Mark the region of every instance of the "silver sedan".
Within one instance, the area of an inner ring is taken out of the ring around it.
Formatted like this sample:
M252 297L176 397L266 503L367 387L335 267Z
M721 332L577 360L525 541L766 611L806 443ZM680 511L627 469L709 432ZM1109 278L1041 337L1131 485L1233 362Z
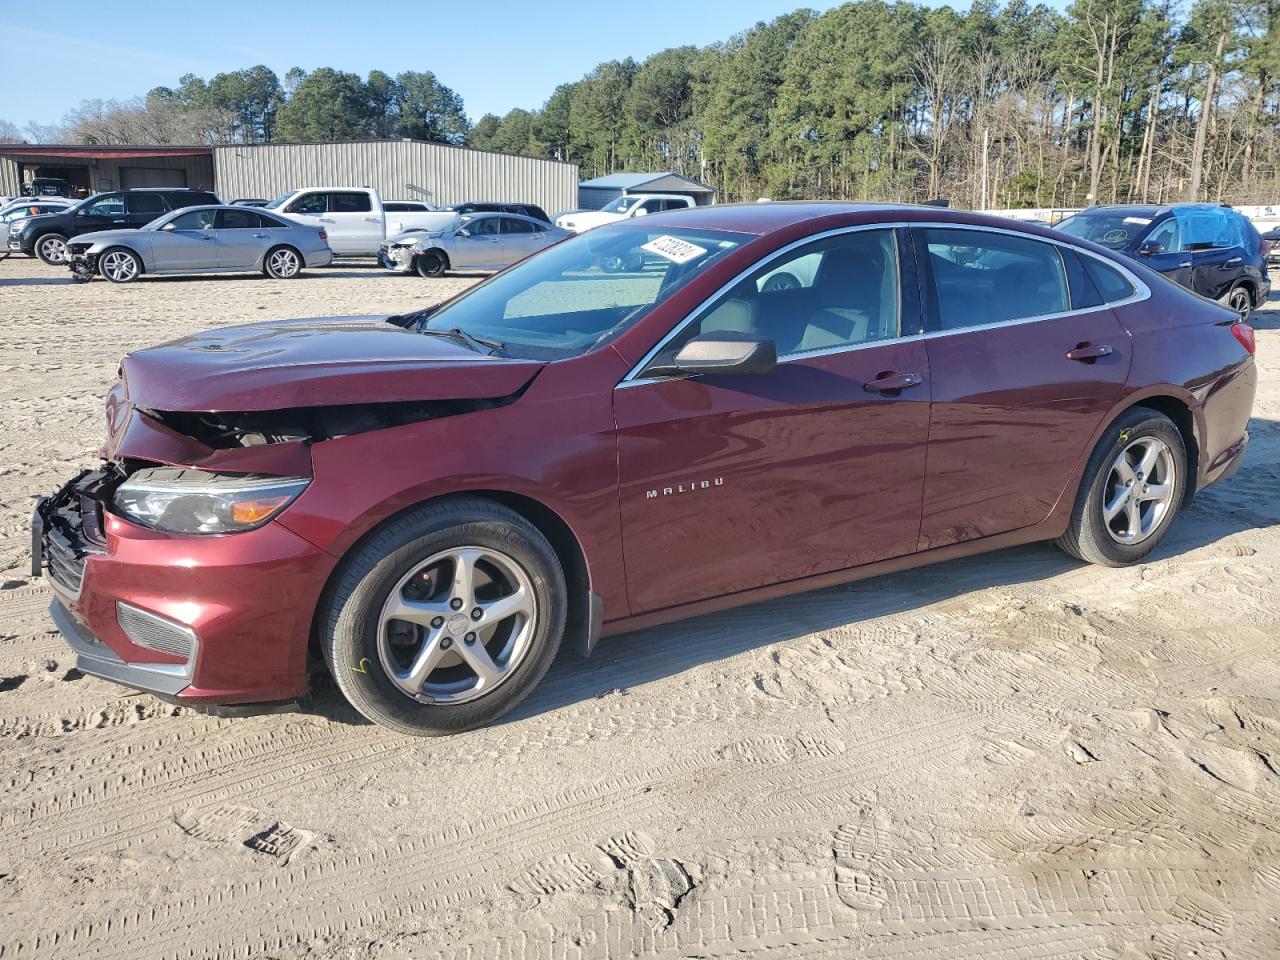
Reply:
M380 262L389 269L402 273L415 272L424 277L439 277L449 270L499 270L571 236L572 232L526 216L500 213L464 215L437 230L403 234L383 244L379 256Z
M166 214L137 230L113 230L84 234L69 241L69 267L77 279L88 281L98 274L115 283L128 283L145 274L164 275L224 272L259 271L274 279L295 278L304 267L322 267L332 262L333 256L324 229L288 221L265 212L236 205L188 207Z

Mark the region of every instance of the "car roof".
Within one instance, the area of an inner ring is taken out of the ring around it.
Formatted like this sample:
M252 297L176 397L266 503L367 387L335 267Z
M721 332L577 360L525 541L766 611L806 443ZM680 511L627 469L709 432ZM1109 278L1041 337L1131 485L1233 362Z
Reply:
M1050 235L1047 230L1033 225L1023 225L1007 218L924 204L884 203L837 201L778 201L762 203L717 204L656 213L623 222L628 224L649 226L670 224L674 227L693 227L762 235L804 223L839 217L845 225L905 221L928 221L1021 230L1030 234Z

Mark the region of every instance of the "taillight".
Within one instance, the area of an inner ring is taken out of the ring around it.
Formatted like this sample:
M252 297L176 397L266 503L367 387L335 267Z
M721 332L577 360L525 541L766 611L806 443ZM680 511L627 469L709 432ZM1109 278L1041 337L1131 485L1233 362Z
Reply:
M1260 253L1263 258L1268 257L1273 245L1272 241L1263 238L1261 240Z
M319 238L322 240L327 240L327 232L322 228L319 232Z
M1254 329L1248 324L1242 321L1231 324L1231 331L1237 340L1247 351L1250 355L1254 355L1256 351L1256 335Z

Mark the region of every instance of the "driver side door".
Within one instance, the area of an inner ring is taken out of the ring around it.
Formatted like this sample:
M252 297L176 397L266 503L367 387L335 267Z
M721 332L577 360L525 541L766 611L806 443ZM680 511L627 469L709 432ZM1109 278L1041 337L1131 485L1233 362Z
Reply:
M456 269L494 269L503 265L503 245L500 230L500 216L492 214L479 214L464 222L450 245L449 251L450 263Z
M914 275L898 252L907 249L897 230L850 230L822 239L799 243L771 256L676 328L613 393L619 446L621 523L631 611L636 614L837 570L913 552L918 542L930 411L930 386ZM696 334L720 332L774 340L780 362L768 373L688 376L651 374Z
M216 211L211 209L198 209L179 214L152 235L151 249L153 262L149 267L158 272L215 269L219 264L218 250L214 228Z

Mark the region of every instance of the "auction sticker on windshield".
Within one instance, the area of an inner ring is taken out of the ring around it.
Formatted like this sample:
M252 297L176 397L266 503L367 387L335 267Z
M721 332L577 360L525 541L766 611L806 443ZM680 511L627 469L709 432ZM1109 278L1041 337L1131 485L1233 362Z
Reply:
M641 249L661 256L677 264L684 264L706 253L706 249L697 245L676 237L668 235L663 235L643 245Z

